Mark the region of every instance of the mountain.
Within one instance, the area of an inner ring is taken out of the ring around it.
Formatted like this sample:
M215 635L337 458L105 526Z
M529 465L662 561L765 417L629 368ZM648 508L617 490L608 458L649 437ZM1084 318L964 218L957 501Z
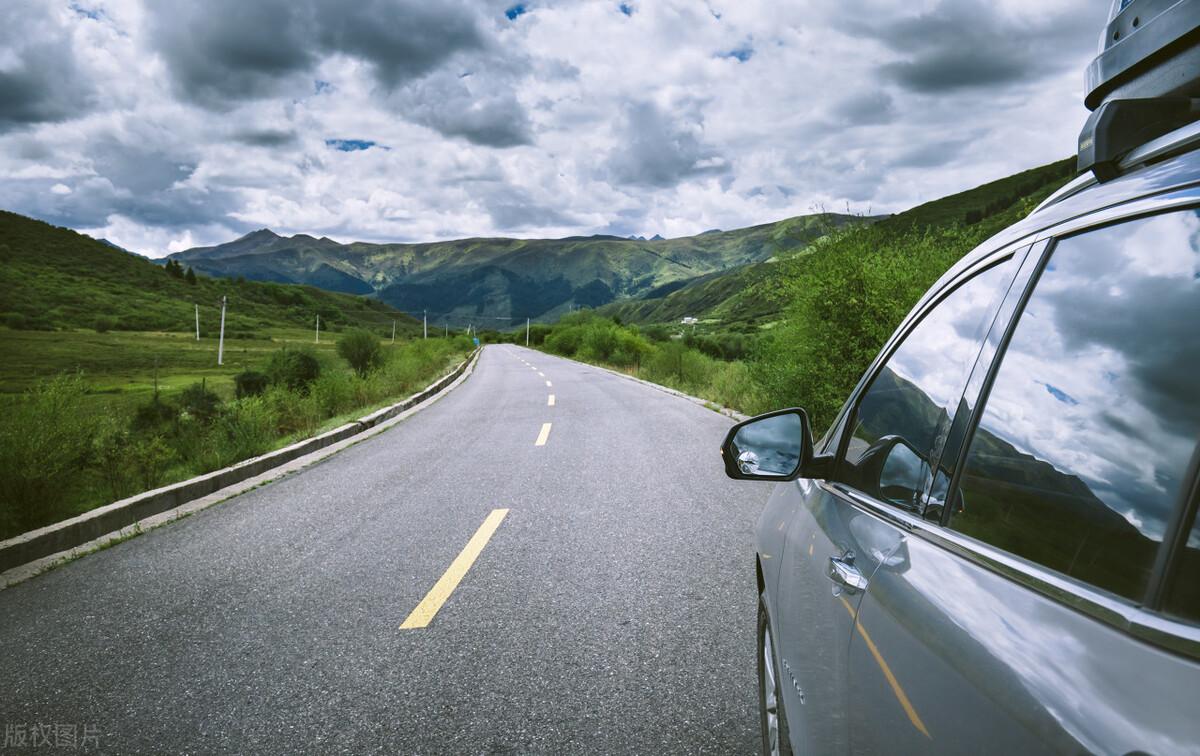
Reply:
M351 294L372 294L385 303L413 314L429 311L431 320L485 318L505 325L531 318L548 321L578 306L593 307L644 296L702 277L801 250L834 227L869 220L853 216L820 213L732 231L713 230L694 237L635 239L606 235L552 239L477 238L418 244L339 243L302 234L284 238L264 228L222 245L192 249L169 256L203 274L287 283L302 283Z
M687 316L715 320L749 331L778 318L782 306L768 289L774 260L741 266L655 289L636 297L599 308L602 314L614 316L628 323L675 323ZM932 201L877 221L880 227L900 231L914 227L947 227L957 225L977 228L982 234L989 235L1016 218L1008 217L1021 201L1041 201L1075 175L1075 158L1070 158L1005 177L969 190ZM804 253L793 249L792 254Z
M352 325L374 326L382 332L396 319L401 332L416 333L420 323L374 299L328 292L308 286L292 286L252 281L216 280L200 276L194 284L169 274L160 264L77 232L0 210L0 316L12 326L40 330L94 327L99 317L107 319L109 329L147 331L188 331L194 327L195 305L210 313L219 309L221 296L228 296L227 334L245 335L276 328L311 328L318 312L329 329Z

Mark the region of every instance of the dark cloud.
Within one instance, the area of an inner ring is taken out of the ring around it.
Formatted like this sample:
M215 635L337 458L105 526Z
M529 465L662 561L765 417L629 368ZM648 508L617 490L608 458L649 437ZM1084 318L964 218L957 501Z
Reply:
M1034 82L1046 76L1059 73L1064 65L1077 64L1082 52L1094 44L1095 30L1101 28L1105 9L1098 5L1095 14L1080 13L1075 10L1039 14L1034 21L1023 21L1006 16L991 3L945 0L927 13L900 18L879 17L865 21L858 19L843 24L851 33L873 37L901 56L900 60L881 65L880 70L885 78L910 91L929 94Z
M966 137L949 140L941 139L922 142L900 152L890 163L890 167L919 168L931 168L947 164L958 158L965 147L972 143L973 139L982 135L977 134L972 137Z
M8 0L0 17L0 50L8 60L0 69L0 132L43 122L63 121L81 115L92 107L94 94L90 84L79 68L69 30L61 26L52 16L48 5L24 0Z
M527 190L517 186L504 184L496 184L488 187L482 187L478 194L488 213L498 228L512 230L533 227L558 226L578 226L578 220L558 210L548 207L534 199Z
M225 107L236 101L278 94L290 85L310 88L310 78L305 76L324 56L341 53L369 63L379 83L389 89L428 72L461 51L484 48L487 43L470 8L457 2L426 3L413 0L365 0L355 3L341 3L334 0L216 0L206 3L179 0L148 3L148 30L183 96L209 107Z
M447 71L439 71L403 88L392 99L395 110L411 121L431 128L446 136L463 138L475 144L503 148L532 143L531 124L524 108L517 100L513 88L513 80L518 73L498 64L480 67L483 73L460 76Z
M285 146L295 143L298 137L295 131L272 129L243 130L234 134L233 138L239 142L252 146L265 147L278 147Z
M617 183L665 188L671 187L688 178L727 172L730 167L715 149L701 142L702 120L695 113L674 121L651 102L637 102L626 105L622 123L617 133L620 143L609 158L608 169Z
M187 151L175 145L154 143L152 136L145 134L121 135L106 134L91 142L94 175L61 180L40 178L0 181L0 206L57 224L75 228L94 228L106 225L110 216L118 215L147 226L180 229L215 223L231 227L241 227L229 215L241 208L241 198L228 188L194 186L187 183L198 163L182 155ZM61 182L71 192L57 193L50 189Z
M831 113L843 125L872 125L890 123L897 116L893 98L885 91L868 89L846 97L833 106Z

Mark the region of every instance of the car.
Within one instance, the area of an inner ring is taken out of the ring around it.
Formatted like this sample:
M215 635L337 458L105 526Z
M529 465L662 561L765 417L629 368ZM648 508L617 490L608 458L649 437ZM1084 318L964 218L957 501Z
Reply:
M1200 95L1200 1L1116 0L1088 78L1091 115L1080 137L1079 175L1029 215L962 258L923 296L883 348L828 429L816 441L804 409L783 409L736 424L721 447L725 471L733 479L777 481L756 529L760 725L765 753L1072 753L1153 754L1200 753L1200 234Z

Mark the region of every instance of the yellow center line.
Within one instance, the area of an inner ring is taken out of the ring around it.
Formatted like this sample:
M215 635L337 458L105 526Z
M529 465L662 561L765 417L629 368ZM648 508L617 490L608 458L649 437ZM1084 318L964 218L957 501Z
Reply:
M535 442L535 446L544 446L548 439L552 424L548 422L543 424L536 441Z
M555 406L555 395L553 394L549 394L548 397L548 406Z
M429 592L400 625L400 629L420 629L428 625L462 580L509 511L506 507L492 510L492 511L449 567Z
M853 618L856 628L863 639L869 651L882 671L894 694L914 727L928 738L932 738L886 661L861 623L855 616L854 610L844 596L839 596L839 599Z

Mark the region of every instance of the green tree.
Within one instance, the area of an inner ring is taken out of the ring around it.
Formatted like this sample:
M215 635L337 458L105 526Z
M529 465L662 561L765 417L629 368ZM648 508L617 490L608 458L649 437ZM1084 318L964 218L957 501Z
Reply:
M365 378L370 371L382 363L382 351L380 341L375 335L365 329L355 328L345 332L337 342L337 351L350 365L360 378Z
M197 283L197 277L193 269L189 267L186 272L185 279L189 285L194 285Z

